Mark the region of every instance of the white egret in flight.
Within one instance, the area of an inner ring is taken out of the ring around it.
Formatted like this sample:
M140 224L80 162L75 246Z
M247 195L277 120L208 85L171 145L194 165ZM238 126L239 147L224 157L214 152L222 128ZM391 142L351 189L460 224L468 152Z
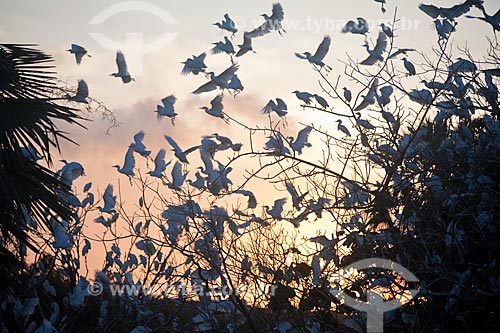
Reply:
M364 18L360 17L358 17L356 22L352 20L348 21L346 25L343 28L341 32L344 33L348 33L364 35L369 32L369 26L367 22Z
M303 59L307 60L312 64L320 67L320 69L324 67L327 71L331 70L331 67L325 64L323 60L328 52L331 44L331 37L327 35L323 39L313 56L310 52L298 53L294 53L299 59Z
M171 162L172 161L166 162L165 161L166 152L165 149L160 149L156 156L154 161L155 165L155 169L153 171L149 171L148 174L153 177L161 178L163 177L163 173Z
M121 78L123 83L125 84L135 80L136 79L132 78L128 70L124 55L121 51L117 51L116 56L116 63L118 68L118 72L110 74L110 76L119 77Z
M214 54L219 54L223 52L229 55L231 55L235 53L234 47L232 43L226 35L224 38L224 42L221 41L213 43L214 47L211 49L211 53Z
M385 51L387 46L387 35L382 31L380 31L377 40L375 47L371 50L370 50L368 42L363 45L366 49L369 54L368 58L367 58L360 63L360 64L365 65L372 65L378 62L379 61L383 61L384 59L382 55Z
M228 88L229 81L233 78L239 67L237 64L233 64L222 73L216 76L214 72L209 72L210 77L210 81L197 88L196 90L191 93L198 94L215 90L215 89L219 88L223 90Z
M100 213L101 212L105 212L110 214L114 213L114 210L116 203L117 196L113 196L113 185L109 184L108 184L104 192L103 196L104 206L99 208Z
M236 57L240 57L247 53L251 51L252 52L257 53L253 50L252 45L252 38L250 37L248 32L245 32L243 36L243 44L237 46L240 48L236 55Z
M276 98L276 103L274 100L270 100L264 107L262 110L264 114L269 114L273 111L277 113L279 117L284 117L287 113L287 106L285 102L280 98Z
M117 171L129 177L133 177L135 175L134 172L135 164L134 149L131 147L129 147L126 154L124 162L123 167L121 167L117 165L112 166L117 169Z
M211 108L207 107L203 107L199 108L202 109L208 114L214 117L224 119L223 107L222 100L222 95L218 95L209 103L211 104Z
M223 30L225 30L232 33L233 37L238 30L236 27L234 22L227 13L224 15L224 19L220 22L214 23L217 27Z
M252 38L264 36L274 30L277 31L281 36L283 32L287 32L283 28L282 23L284 16L284 11L282 5L279 3L274 3L272 10L272 15L270 16L266 14L262 14L262 15L266 21L261 25L248 33L248 36Z
M206 58L206 54L205 52L197 56L193 55L193 59L189 58L185 61L180 63L184 64L184 66L181 72L182 75L187 75L191 73L197 76L200 72L204 72L207 67L204 62L205 58Z
M86 56L90 57L92 56L88 54L87 50L83 47L79 45L75 44L71 44L71 49L68 49L67 51L75 55L75 57L77 65L80 65L82 60L83 56L88 55Z
M134 141L130 146L134 151L144 157L148 157L151 153L151 151L146 150L146 148L143 142L145 135L144 131L140 131L134 135Z
M179 190L183 184L188 173L183 174L182 171L182 164L178 161L177 160L173 167L171 172L172 178L172 182L169 183L168 186L170 189Z
M89 94L89 91L87 83L82 79L78 80L78 84L77 91L75 95L76 96L70 96L68 95L69 100L80 103L88 104L87 100L86 100Z
M157 112L157 119L160 120L164 117L167 117L171 119L171 123L174 125L175 118L178 114L176 113L174 109L174 105L177 99L174 95L171 95L166 97L161 100L163 105L164 106L158 105L157 106L157 110L154 112Z
M70 187L72 187L73 181L80 177L80 176L84 175L84 169L82 165L80 163L76 162L69 162L69 163L65 160L60 160L65 164L63 168L56 172L61 177L61 181L65 184Z
M187 157L188 154L199 148L199 146L195 146L183 151L182 150L174 140L169 136L165 135L165 138L172 147L174 152L174 154L180 161L184 163L189 164Z
M492 16L487 13L484 8L483 6L481 9L484 15L484 17L470 16L465 16L468 18L477 19L482 20L488 23L492 26L494 32L499 31L500 31L500 10L499 10Z
M269 206L264 206L265 209L267 214L271 216L275 219L277 220L281 220L282 218L281 213L282 215L283 209L283 207L287 200L285 199L287 198L281 198L283 199L278 199L274 201L274 205L272 209L271 210Z

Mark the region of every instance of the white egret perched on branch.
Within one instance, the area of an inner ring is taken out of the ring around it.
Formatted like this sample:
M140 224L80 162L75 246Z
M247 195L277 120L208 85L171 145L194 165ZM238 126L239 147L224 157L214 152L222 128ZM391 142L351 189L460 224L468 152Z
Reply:
M368 42L363 45L366 49L369 54L369 57L362 61L360 64L365 65L372 65L378 62L379 61L383 61L384 59L382 55L385 51L387 46L387 35L382 31L380 31L377 40L375 47L371 50L370 50Z
M274 30L277 31L281 36L283 32L287 32L283 28L282 23L284 16L284 11L282 5L279 3L274 3L272 10L272 15L270 16L266 14L262 14L262 15L266 21L261 25L248 33L248 36L252 38L264 36Z
M292 137L288 137L288 141L293 150L297 152L299 155L302 154L302 149L305 147L311 147L311 145L308 141L308 139L309 135L312 130L312 127L308 126L298 132L296 140Z
M133 177L135 175L134 172L135 164L134 149L131 147L129 147L126 154L123 166L121 167L117 165L112 166L117 169L117 171L129 177Z
M358 17L356 22L352 20L348 21L346 25L343 28L341 32L344 33L348 33L364 35L369 32L369 27L368 23L364 18L360 17Z
M83 47L79 45L75 44L71 44L71 49L68 49L67 51L75 55L75 57L77 65L80 65L82 60L83 56L88 55L86 56L90 57L92 56L88 54L87 50Z
M134 141L130 146L134 151L138 153L142 156L144 157L148 157L151 153L151 151L146 150L146 148L143 142L145 135L144 131L140 131L134 135Z
M189 164L187 157L188 154L199 148L199 146L195 146L183 151L182 150L173 139L169 136L165 135L165 138L172 147L174 152L174 154L180 161L184 163Z
M193 59L189 58L185 61L180 63L184 64L184 66L181 72L182 75L187 75L191 73L195 75L197 75L201 72L205 72L204 71L207 67L204 62L204 61L206 57L206 53L205 52L197 56L193 55Z
M366 129L373 130L371 129L375 129L375 125L374 127L371 123L364 119L361 119L361 115L358 111L357 113L356 124Z
M326 99L321 96L317 94L314 95L314 96L318 104L322 106L325 109L329 108L329 105Z
M409 76L413 76L416 75L416 70L414 65L405 57L401 60L403 60L405 69L407 70Z
M86 100L89 94L89 91L87 83L82 79L78 81L78 85L76 95L72 96L67 95L69 100L80 103L88 104L87 100Z
M110 76L119 77L121 78L123 83L125 84L136 80L134 79L133 79L128 71L127 65L126 62L124 55L122 51L117 51L116 56L116 63L118 68L118 72L110 74Z
M262 110L264 114L269 114L273 111L277 113L279 117L284 117L287 113L287 106L285 102L280 98L276 98L276 103L274 100L270 100L264 107Z
M347 87L343 87L343 95L345 99L347 102L351 102L352 98L352 93Z
M225 14L224 15L224 19L220 22L214 23L217 27L223 30L225 30L229 32L234 36L234 35L238 30L236 27L234 22L227 13Z
M302 101L307 105L311 104L312 100L312 99L314 96L313 94L306 92L301 92L296 90L293 92L296 96L296 97Z
M197 88L196 90L191 93L198 94L215 90L215 89L219 88L223 90L228 88L229 83L237 71L240 66L234 64L218 75L213 72L209 72L210 77L210 81Z
M339 119L335 122L338 122L337 129L342 132L347 136L350 137L351 135L348 129L342 124L342 120L340 119Z
M382 30L386 35L386 36L390 38L394 37L393 31L392 31L390 27L387 26L383 23L381 23L380 26Z
M307 60L312 64L320 67L320 69L324 68L328 71L331 70L331 67L325 64L323 61L329 50L331 43L331 36L326 35L318 47L314 55L309 52L299 53L294 53L299 59L303 59Z
M174 105L177 99L174 95L171 95L166 97L161 100L163 105L164 106L158 105L157 106L157 110L154 112L157 112L157 119L160 120L164 117L167 117L171 119L171 123L174 125L175 118L178 114L176 113L174 109Z

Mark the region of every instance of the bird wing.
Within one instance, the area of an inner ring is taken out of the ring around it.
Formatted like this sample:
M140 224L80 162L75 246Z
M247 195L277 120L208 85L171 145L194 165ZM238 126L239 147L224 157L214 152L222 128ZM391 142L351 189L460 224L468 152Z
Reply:
M122 168L122 170L127 170L125 171L132 170L133 170L135 166L135 161L134 152L133 148L129 147L126 154L124 164Z
M466 2L459 4L453 6L449 8L442 8L442 11L444 15L445 15L447 19L452 20L461 16L469 12L471 8L472 4L470 4L468 0Z
M187 155L196 150L201 147L199 146L199 144L198 146L194 146L187 149L182 153L185 155Z
M127 73L128 71L127 66L124 55L122 51L117 51L116 58L116 62L118 69L119 73Z
M270 113L277 107L276 103L272 100L268 100L270 101L262 108L262 111L266 114Z
M272 20L276 20L279 22L281 22L284 18L284 11L282 5L279 3L274 3L273 6L271 18Z
M173 167L171 172L173 184L178 185L178 186L182 185L182 177L183 179L182 170L182 166L181 162L177 161L176 162Z
M380 89L381 95L387 98L391 96L393 92L393 87L391 86L385 86L381 88Z
M300 53L298 53L296 52L295 54L297 58L305 60L306 59L308 58L304 55Z
M210 102L213 109L214 108L221 109L223 108L222 101L222 95L218 95Z
M418 6L420 10L434 19L438 17L440 14L440 8L437 7L433 5L421 4Z
M167 141L172 147L176 153L179 153L183 151L181 149L177 144L170 136L166 135L165 134L165 138Z
M347 33L351 31L354 28L355 22L351 20L349 21L348 21L344 27L343 27L341 32L343 33Z
M391 54L388 58L389 59L395 58L397 56L401 54L405 54L405 55L409 52L416 51L416 49L408 48L401 48L403 49L399 49Z
M77 44L71 44L71 51L76 53L77 52L84 52L87 50L81 46Z
M156 156L154 161L155 165L156 166L160 165L161 167L165 161L166 154L166 150L162 148L163 149L160 149Z
M310 132L311 134L312 128L308 126L300 131L299 131L299 132L295 141L295 145L299 145L301 147L305 146L307 143Z
M163 104L165 107L169 106L173 106L175 103L177 99L174 95L171 95L166 97L161 100Z
M385 50L387 46L387 38L386 34L382 31L380 31L378 36L376 45L373 51L378 55L381 56L382 54Z
M227 13L224 16L225 19L227 24L232 28L235 28L235 24L234 22Z
M277 103L277 107L281 110L287 110L287 106L285 102L280 98L278 98L276 99Z
M77 52L73 53L75 54L75 58L78 66L79 64L80 66L83 57L84 55L84 53Z
M374 55L370 55L364 60L359 64L364 65L372 65L376 63L379 59L378 57Z
M329 36L325 36L315 52L314 57L315 57L321 60L325 57L329 50L331 43L331 37Z
M84 98L88 97L89 93L88 86L86 82L82 79L83 80L78 80L77 96L83 97Z
M134 135L134 140L136 144L142 144L142 142L144 139L145 135L144 131L142 131L138 132L138 133Z
M267 21L265 22L253 30L247 33L249 38L254 38L263 36L271 32L271 29L269 24Z
M217 77L217 79L228 81L232 78L239 68L240 67L236 64L234 64L232 65L220 74Z
M191 93L196 94L200 94L205 92L209 92L214 90L217 89L217 85L212 81L210 81L206 83L199 87Z

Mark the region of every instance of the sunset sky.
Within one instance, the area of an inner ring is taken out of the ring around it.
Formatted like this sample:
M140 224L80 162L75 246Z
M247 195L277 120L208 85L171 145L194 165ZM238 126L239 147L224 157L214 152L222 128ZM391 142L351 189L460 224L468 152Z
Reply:
M95 18L114 5L131 3L123 1L103 1L93 0L76 2L51 0L30 2L7 0L2 2L0 17L0 39L4 43L36 43L46 53L53 55L60 79L76 86L77 79L85 79L89 86L91 96L116 112L121 126L106 133L108 124L95 115L92 122L83 122L88 131L74 127L67 129L79 147L65 142L60 158L82 162L87 174L75 184L79 189L90 180L101 190L109 183L116 183L118 179L127 186L128 180L110 166L122 163L127 148L134 134L141 130L146 132L145 145L155 153L160 148L170 148L163 138L164 134L172 135L183 147L199 144L201 136L217 132L238 141L239 129L207 115L198 108L208 104L217 92L197 96L189 93L207 80L201 75L184 77L180 75L183 60L213 48L211 43L222 39L224 34L212 24L221 20L226 12L236 21L239 31L233 40L234 45L242 43L242 32L250 30L262 22L261 14L271 12L273 1L148 1L141 4L148 8L157 8L156 14L138 11L127 11L111 16L101 24L90 24ZM337 126L330 117L304 110L291 92L295 90L320 92L317 74L313 72L309 64L296 58L294 52L315 51L324 34L332 35L332 46L325 60L333 69L331 77L335 79L343 73L344 67L339 61L350 57L360 60L367 56L361 36L339 33L346 21L360 16L374 23L392 23L396 7L399 20L396 43L399 48L414 48L429 54L437 38L431 19L416 8L421 1L409 0L401 1L387 0L387 13L381 13L379 4L371 0L341 1L309 1L281 0L285 12L284 37L274 32L253 42L255 54L248 54L237 60L241 67L238 74L246 90L235 99L225 96L225 111L250 124L266 122L260 111L270 98L282 97L289 105L288 131L295 134L301 127L298 122L322 122L325 128ZM482 22L461 17L453 41L455 46L468 46L475 57L484 54L487 42L484 36L492 36L491 28ZM145 47L122 48L129 63L129 71L137 81L123 85L121 80L108 75L116 71L115 56L118 45L124 45L127 34L141 37ZM161 99L171 94L177 95L176 111L179 115L174 127L167 118L158 123L154 112ZM206 61L208 67L217 73L231 65L226 55L209 55ZM76 66L74 56L66 52L72 42L84 46L93 57L85 57L80 66ZM113 41L116 45L102 45L90 34L100 33ZM173 40L158 47L150 46L167 32ZM375 41L379 29L372 25L369 41ZM486 1L486 9L490 12L496 10L493 1ZM416 52L408 58L418 64L422 59ZM454 5L458 1L438 1L440 6ZM394 60L395 66L403 70L402 61ZM307 153L313 157L321 152L312 150ZM477 9L473 9L473 15L481 15ZM154 48L150 53L145 54L146 48Z

